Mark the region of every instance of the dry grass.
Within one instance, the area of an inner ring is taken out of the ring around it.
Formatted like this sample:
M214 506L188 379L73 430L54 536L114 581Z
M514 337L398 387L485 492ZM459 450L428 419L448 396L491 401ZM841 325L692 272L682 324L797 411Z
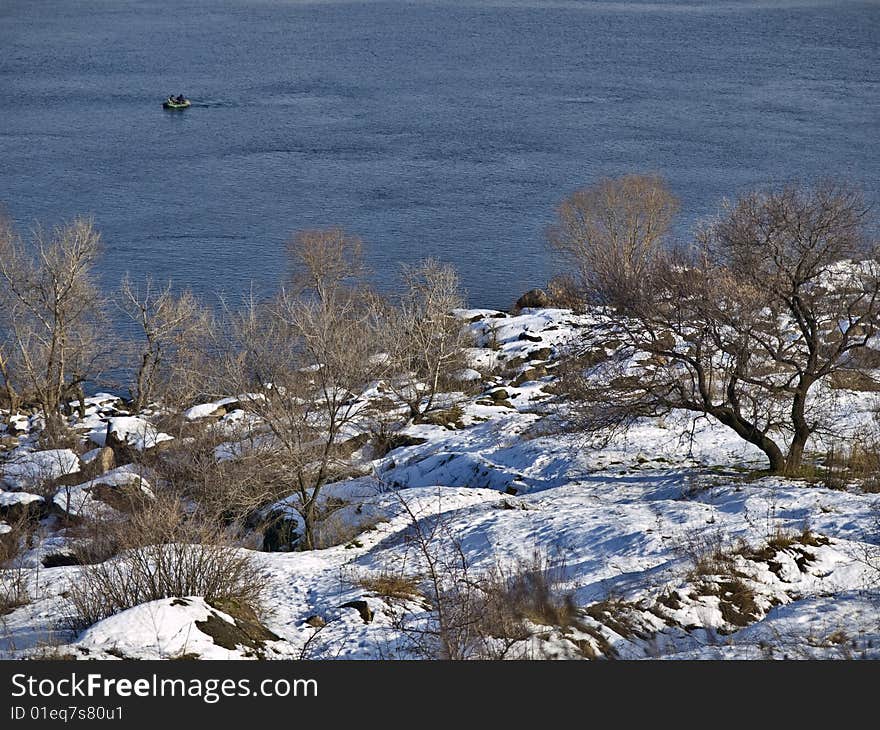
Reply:
M132 516L129 522L107 528L115 531L112 541L122 549L119 556L98 564L86 566L71 588L70 599L74 612L70 622L72 628L79 629L89 626L104 618L141 603L168 597L202 596L207 600L234 600L260 611L264 578L248 554L238 549L222 526L187 514L179 500L166 497L157 499L150 507Z
M28 587L28 569L24 567L22 560L21 549L31 538L33 525L29 522L27 514L23 513L10 526L10 531L0 535L0 616L4 616L19 607L28 604L31 599Z
M357 580L357 584L363 589L383 598L390 598L402 600L411 600L420 598L422 577L405 575L391 571L384 571L380 573L361 577Z

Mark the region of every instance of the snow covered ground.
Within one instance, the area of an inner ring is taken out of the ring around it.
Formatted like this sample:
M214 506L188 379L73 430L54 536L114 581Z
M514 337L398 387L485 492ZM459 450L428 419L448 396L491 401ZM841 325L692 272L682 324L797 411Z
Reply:
M250 553L265 577L265 613L258 628L197 596L182 596L133 607L75 635L64 629L68 591L83 568L73 565L25 569L31 600L0 617L3 653L15 657L46 650L77 658L396 658L421 656L418 639L435 627L438 606L428 584L433 560L450 567L448 580L514 570L539 556L554 568L555 590L570 597L576 612L564 626L533 622L531 636L514 642L508 656L543 658L707 659L728 658L880 658L880 497L852 485L844 490L759 474L763 455L721 426L703 419L674 418L646 420L604 445L576 433L551 431L553 363L561 349L597 321L562 310L528 310L516 317L483 309L458 312L478 338L469 365L483 377L482 392L464 402L455 419L445 425L418 424L404 430L412 442L362 466L366 475L327 486L322 497L343 505L333 514L342 544L311 552ZM50 468L62 474L79 470L75 455L30 451L24 434L15 458L2 465L0 508L25 501L29 474ZM123 420L95 410L89 416L88 435L98 444L108 418L137 449L150 448L165 436L135 419ZM844 392L845 426L865 426L870 394ZM190 408L185 417L237 419L234 398ZM52 530L53 514L45 518L44 541L28 550L43 556L63 542ZM383 590L389 576L412 578L409 590ZM66 491L85 501L92 482L85 480ZM133 479L124 468L104 476L114 483Z

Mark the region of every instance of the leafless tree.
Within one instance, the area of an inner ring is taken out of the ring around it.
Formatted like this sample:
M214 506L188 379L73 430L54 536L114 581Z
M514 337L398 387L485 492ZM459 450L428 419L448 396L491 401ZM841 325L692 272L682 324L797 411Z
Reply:
M294 234L288 243L288 259L290 266L293 291L300 293L307 292L321 301L329 301L342 290L353 287L362 287L366 272L363 260L363 243L359 237L347 233L340 227L304 230Z
M434 406L436 397L454 371L464 367L463 349L467 343L466 333L461 322L454 314L454 310L465 306L458 275L454 268L433 259L428 259L414 266L405 266L403 270L404 291L398 301L384 310L382 333L382 346L389 358L389 376L387 381L397 398L407 406L411 417L416 420Z
M142 286L135 285L126 275L122 283L118 305L121 310L137 328L140 341L133 346L136 361L132 391L134 411L139 411L152 400L167 393L174 385L172 381L185 379L189 370L186 366L186 359L192 356L193 340L205 335L210 327L210 317L190 291L174 293L170 282L158 287L150 277Z
M100 346L102 340L101 323L102 301L93 280L93 271L100 249L100 235L90 220L77 218L69 223L55 228L49 233L38 227L27 245L7 221L0 226L0 296L4 304L2 318L2 372L7 393L25 394L39 404L45 415L49 441L57 441L63 433L63 423L60 408L71 396L78 396L82 407L84 382L98 374L101 359L107 355Z
M619 299L639 280L660 252L678 208L678 201L660 176L631 174L618 178L605 178L592 185L577 191L564 200L557 210L557 222L548 228L549 243L564 256L583 292L593 298L613 295Z
M698 244L688 251L666 252L643 275L636 294L617 297L612 289L603 292L611 306L607 310L623 344L613 359L588 368L589 378L576 377L586 404L585 422L604 427L678 409L709 415L764 452L774 473L794 473L800 468L806 443L828 418L819 399L813 396L814 387L834 374L860 368L860 354L875 334L880 313L880 270L874 256L874 244L866 234L866 209L858 192L846 185L825 183L809 188L790 186L782 190L746 195L701 233Z
M376 355L374 298L359 280L352 280L343 264L352 239L335 229L300 234L296 240L303 242L303 248L291 248L300 286L265 303L249 302L232 321L233 346L225 359L224 373L242 396L241 405L264 424L269 433L262 455L280 460L280 474L288 493L296 494L296 507L304 521L303 549L316 547L316 524L320 516L319 495L324 485L344 468L349 451L343 443L365 408L364 390L377 379L385 364Z

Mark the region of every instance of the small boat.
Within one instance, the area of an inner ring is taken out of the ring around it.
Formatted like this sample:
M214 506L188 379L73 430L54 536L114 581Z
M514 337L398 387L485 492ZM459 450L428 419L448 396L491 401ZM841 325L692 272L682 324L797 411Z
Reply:
M190 100L187 99L181 95L176 96L169 96L163 103L163 108L169 110L180 110L188 108L191 104Z

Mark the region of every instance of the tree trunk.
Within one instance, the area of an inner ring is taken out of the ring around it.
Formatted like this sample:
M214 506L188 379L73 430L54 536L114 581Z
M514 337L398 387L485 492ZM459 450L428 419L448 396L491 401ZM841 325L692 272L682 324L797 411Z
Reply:
M731 428L743 439L759 448L767 456L769 463L769 471L773 474L782 474L786 472L787 460L779 446L770 438L736 413L729 409L714 409L708 413L725 425Z
M315 549L315 512L314 501L310 500L304 507L301 514L304 524L304 533L301 546L301 550L308 551Z
M790 475L795 473L800 468L806 443L812 431L806 420L805 413L807 393L814 380L802 375L792 403L791 418L794 429L794 435L787 454L785 474Z

